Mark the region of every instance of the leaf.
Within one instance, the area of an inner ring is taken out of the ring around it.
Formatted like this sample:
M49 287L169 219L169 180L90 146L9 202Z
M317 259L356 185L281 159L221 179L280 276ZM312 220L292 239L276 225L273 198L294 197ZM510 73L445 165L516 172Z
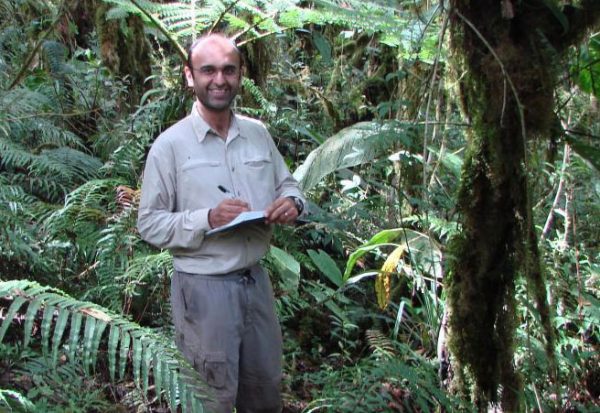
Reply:
M85 370L87 374L91 374L91 366L92 362L91 357L92 345L93 347L94 334L96 326L96 319L92 317L86 317L85 320L84 338L83 345L83 362Z
M364 244L351 254L346 265L346 268L343 276L345 281L348 279L357 261L368 252L392 241L401 235L403 229L398 229L384 230L374 235L368 242Z
M43 317L41 327L42 345L43 355L49 355L49 343L51 334L50 330L53 318L56 307L47 304L46 302L46 306L43 313Z
M70 315L69 311L60 307L58 310L59 312L54 330L52 342L52 359L53 365L57 366L58 356L58 351L66 325Z
M160 359L161 352L155 352L153 362L153 375L155 390L156 395L159 401L160 401L162 397L162 393L163 377L162 378L163 370L163 362L161 358ZM185 406L184 398L187 395L186 392L182 392L182 394L180 395L182 406Z
M299 166L293 174L303 191L307 191L316 185L322 178L330 173L340 169L363 164L383 155L396 143L403 141L408 141L407 135L404 125L397 122L380 123L374 122L361 122L340 131L328 139L324 143L309 154L303 164Z
M180 375L178 384L180 391L180 402L182 413L185 413L189 411L188 406L188 390L186 385L185 384L185 379L183 375ZM157 394L158 392L158 386L156 387L157 389Z
M17 296L12 303L4 319L0 328L0 344L3 339L5 334L22 304L26 302L25 298L21 296Z
M119 378L122 379L124 378L126 369L131 339L129 332L123 331L121 341L120 347L119 362Z
M133 340L133 373L134 379L139 386L141 377L142 349L142 343L140 337L132 336Z
M439 162L453 174L456 178L460 178L463 164L463 159L455 153L450 153L444 152L441 156L442 156ZM428 150L430 152L440 156L440 152L439 150L430 147Z
M574 151L582 158L588 162L598 171L600 171L600 149L597 148L584 143L571 136L567 136L567 141L571 146Z
M116 374L116 360L117 348L119 343L119 339L121 331L117 324L112 324L109 335L108 346L108 354L109 372L110 380L115 382Z
M32 330L34 321L39 309L42 304L42 300L34 300L29 306L25 317L24 334L24 341L23 343L24 347L28 347L33 332Z
M69 339L69 360L74 363L75 359L76 350L78 346L79 337L83 316L80 312L74 312L71 318L71 323Z
M94 308L82 308L80 311L85 314L93 317L97 319L101 320L105 322L109 322L113 319L112 318L102 311L99 310Z
M271 245L269 252L269 257L271 261L280 275L283 282L284 290L289 293L297 291L300 278L300 264L295 259L295 258L283 250Z
M378 304L382 310L386 308L389 303L391 292L391 274L397 271L398 264L406 250L406 245L400 245L390 254L389 254L382 267L375 281L375 287Z
M573 63L571 69L574 73L573 78L577 80L578 84L582 90L595 96L600 98L600 36L597 32L595 35L591 36L589 42L581 46L578 60L576 65Z
M176 411L177 402L176 395L178 394L178 390L182 390L183 389L178 389L178 378L177 369L173 369L172 371L171 369L170 384L170 391L172 410Z
M331 64L332 56L332 51L331 46L325 37L317 30L312 30L312 38L316 48L317 48L324 64L329 65Z
M91 354L91 365L93 369L96 366L98 351L100 343L103 333L106 328L108 324L101 320L96 320L96 326L93 337L91 349L90 348Z
M149 344L142 342L143 346L143 353L141 369L142 375L142 387L144 394L148 394L148 385L149 381L150 369L152 358L152 350Z
M344 283L342 276L342 274L334 260L325 252L321 250L318 251L318 253L313 250L307 250L308 254L311 259L323 274L337 287L341 287Z

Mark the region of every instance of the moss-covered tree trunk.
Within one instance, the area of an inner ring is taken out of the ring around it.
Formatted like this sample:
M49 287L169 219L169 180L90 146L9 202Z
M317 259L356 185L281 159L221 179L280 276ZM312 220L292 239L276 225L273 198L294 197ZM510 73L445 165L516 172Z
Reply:
M89 43L91 32L95 30L98 40L99 50L104 64L117 76L126 80L129 92L128 104L137 105L143 93L151 87L145 80L151 75L151 54L150 45L144 30L144 23L140 17L132 14L121 19L111 19L106 15L112 6L108 3L100 0L67 0L66 4L69 17L77 29L72 41L82 47L90 47ZM70 23L66 22L65 27Z
M469 146L464 167L458 203L461 214L462 232L449 246L448 279L448 297L450 320L450 345L457 384L464 390L470 382L474 385L474 399L482 410L500 398L505 411L520 411L520 381L513 365L515 320L515 279L517 274L525 274L543 319L548 337L547 349L550 357L553 345L542 272L528 194L526 141L532 137L547 138L553 117L553 92L557 76L558 58L567 47L580 39L587 29L597 22L600 11L600 0L583 0L575 7L568 6L561 11L558 0L451 0L451 45L463 112L470 124ZM499 387L503 393L498 397Z

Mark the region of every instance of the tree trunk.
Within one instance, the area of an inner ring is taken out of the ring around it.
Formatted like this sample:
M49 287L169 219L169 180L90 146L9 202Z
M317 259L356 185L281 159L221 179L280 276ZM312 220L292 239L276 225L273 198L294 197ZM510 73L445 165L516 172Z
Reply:
M526 275L546 330L548 358L553 361L553 338L536 235L533 227L527 177L527 138L546 138L553 121L553 93L557 75L558 59L567 46L580 39L587 28L598 21L600 2L594 0L582 1L577 9L566 6L558 16L558 3L551 9L549 0L476 0L451 0L450 23L452 58L459 82L462 110L471 126L458 202L463 232L449 245L448 276L447 284L449 309L450 347L453 357L453 369L461 380L473 379L475 401L483 411L490 402L501 400L504 411L520 411L520 380L513 366L515 319L515 281L517 272Z
M84 48L92 46L88 44L91 32L95 29L98 38L99 48L103 62L116 76L126 80L129 93L128 103L136 105L145 91L150 89L150 85L145 83L151 72L150 46L144 31L144 23L140 17L132 14L120 21L115 19L107 19L107 13L112 6L102 1L96 0L87 0L81 1L67 0L66 5L73 23L78 27L72 42Z

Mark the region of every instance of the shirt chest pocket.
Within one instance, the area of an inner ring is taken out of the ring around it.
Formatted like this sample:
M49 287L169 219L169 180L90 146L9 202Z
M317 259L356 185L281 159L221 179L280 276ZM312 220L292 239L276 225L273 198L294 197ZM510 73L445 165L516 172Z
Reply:
M256 156L258 157L253 157L243 160L243 165L250 170L259 171L257 170L262 170L267 168L271 169L271 161L269 157L263 156Z
M255 209L265 209L274 199L276 186L274 168L272 161L268 156L252 156L242 159L242 166L243 172L240 177L245 183L245 187L250 189L251 206Z
M184 209L191 209L211 207L213 202L209 194L215 192L217 183L221 181L221 177L226 173L223 162L210 160L195 160L186 162L180 167L179 180L179 190L178 197L181 197Z

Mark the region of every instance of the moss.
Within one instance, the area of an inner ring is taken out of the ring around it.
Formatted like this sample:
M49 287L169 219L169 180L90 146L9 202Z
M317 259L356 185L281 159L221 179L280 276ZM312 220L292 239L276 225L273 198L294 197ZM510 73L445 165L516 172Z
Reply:
M472 384L473 399L483 411L489 402L501 401L504 411L519 411L520 379L513 366L515 321L515 282L518 273L528 269L527 262L531 210L528 201L524 128L542 131L546 128L542 120L553 104L547 93L540 97L539 90L548 88L547 80L552 74L541 76L539 62L531 57L531 42L514 41L511 23L488 11L494 7L491 1L481 1L477 5L455 2L467 20L476 24L479 32L475 33L462 19L454 18L452 29L453 60L458 73L463 73L460 89L463 113L467 113L471 126L468 149L458 199L458 208L461 213L462 233L450 243L449 250L447 290L450 313L450 345L458 369L465 371L464 377L473 376ZM542 105L537 115L529 108L523 117L519 103L528 108L531 102ZM536 100L527 100L534 95ZM518 94L512 92L513 85Z
M95 25L98 37L100 50L104 64L108 67L113 74L127 80L129 95L128 103L137 104L143 93L151 87L144 81L151 75L151 52L144 31L144 26L140 17L132 15L122 20L106 20L106 14L111 6L102 2L96 7L95 18Z

